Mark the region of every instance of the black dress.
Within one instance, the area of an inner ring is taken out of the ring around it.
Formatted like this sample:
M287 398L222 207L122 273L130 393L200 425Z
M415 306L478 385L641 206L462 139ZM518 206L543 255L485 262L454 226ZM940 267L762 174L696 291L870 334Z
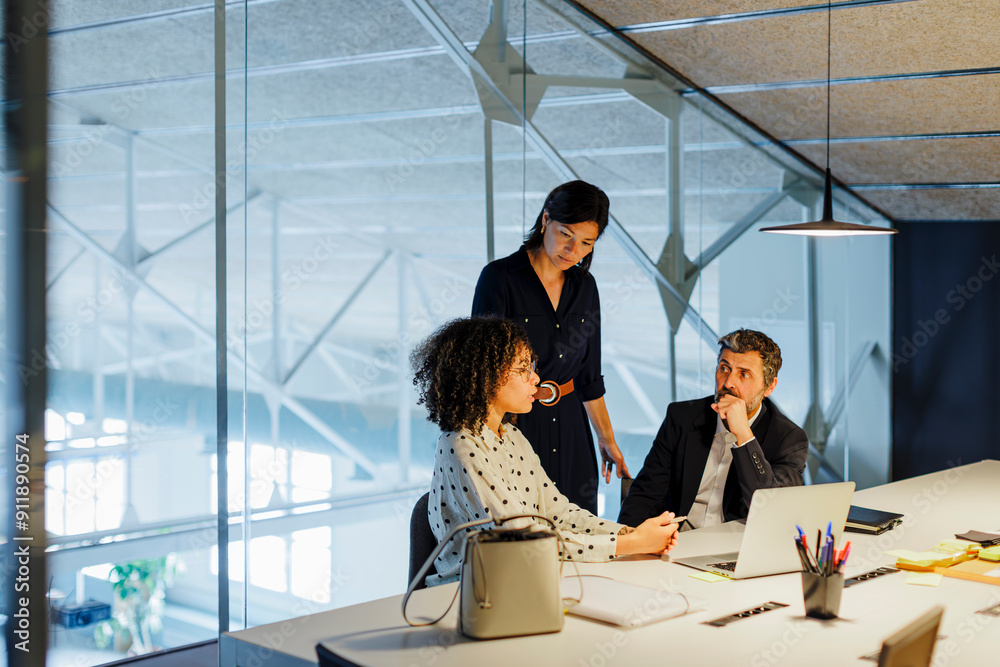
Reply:
M531 265L524 246L510 256L490 263L483 269L476 288L472 309L472 315L499 315L509 318L525 328L538 359L538 373L542 382L550 380L562 385L573 378L575 391L562 397L555 406L546 406L536 402L530 413L517 416L517 424L538 455L546 472L560 490L572 502L593 513L597 513L598 467L593 437L583 403L603 397L605 390L601 368L599 295L594 278L576 266L565 271L565 279L557 311L553 309L548 294Z

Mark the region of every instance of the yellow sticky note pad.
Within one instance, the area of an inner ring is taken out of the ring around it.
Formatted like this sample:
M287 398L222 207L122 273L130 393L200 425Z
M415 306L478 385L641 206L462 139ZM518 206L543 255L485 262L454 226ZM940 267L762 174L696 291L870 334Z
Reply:
M939 586L943 578L943 575L935 573L911 572L908 575L905 581L906 584L920 585L925 586L935 587Z
M710 572L706 572L702 571L688 575L693 578L712 583L722 581L729 581L729 578Z
M910 550L899 549L901 550L892 550L884 552L886 554L901 560L912 562L916 562L933 561L942 558L940 553L931 551L917 552Z

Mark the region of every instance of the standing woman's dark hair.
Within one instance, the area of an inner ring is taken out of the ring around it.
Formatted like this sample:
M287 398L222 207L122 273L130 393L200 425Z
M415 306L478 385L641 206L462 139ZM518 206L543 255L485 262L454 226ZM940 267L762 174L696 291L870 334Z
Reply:
M525 238L524 244L527 250L534 250L543 246L543 214L547 212L550 220L566 225L592 221L598 225L598 238L602 235L608 223L609 209L609 200L606 194L596 186L581 180L576 180L559 185L549 193L532 229ZM589 252L578 265L585 273L589 271L594 252Z

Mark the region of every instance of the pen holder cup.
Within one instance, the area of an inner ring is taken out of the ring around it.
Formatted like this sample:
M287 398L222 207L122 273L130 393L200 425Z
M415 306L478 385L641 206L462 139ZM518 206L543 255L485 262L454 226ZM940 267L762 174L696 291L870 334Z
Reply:
M810 572L802 571L802 581L805 612L808 617L823 619L829 619L836 618L839 612L842 591L844 586L844 576L841 572L825 576Z

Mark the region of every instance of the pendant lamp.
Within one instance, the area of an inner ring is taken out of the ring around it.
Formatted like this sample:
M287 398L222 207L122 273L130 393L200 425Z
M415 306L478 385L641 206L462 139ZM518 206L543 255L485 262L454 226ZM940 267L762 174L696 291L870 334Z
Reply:
M817 221L761 228L760 232L819 237L882 235L895 234L898 230L890 227L886 228L860 224L836 221L833 216L832 181L830 166L830 98L831 74L831 20L832 10L830 0L828 0L828 36L827 71L827 97L826 162L822 219Z

